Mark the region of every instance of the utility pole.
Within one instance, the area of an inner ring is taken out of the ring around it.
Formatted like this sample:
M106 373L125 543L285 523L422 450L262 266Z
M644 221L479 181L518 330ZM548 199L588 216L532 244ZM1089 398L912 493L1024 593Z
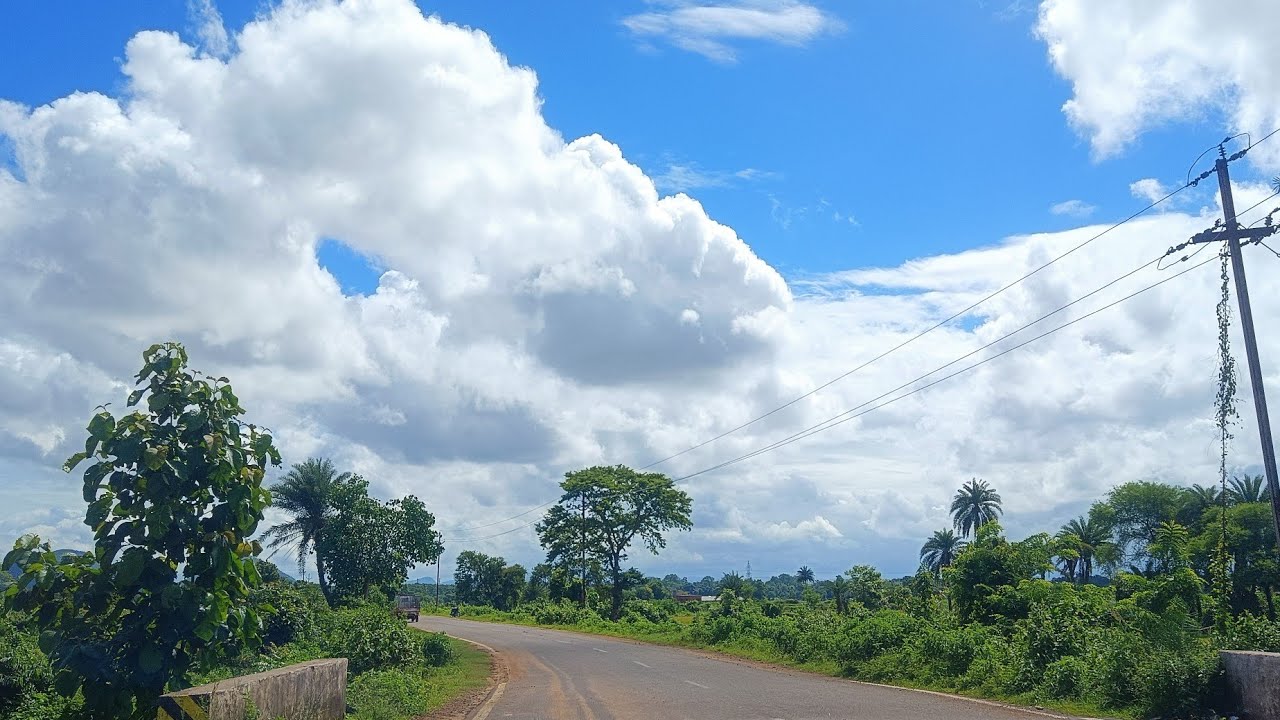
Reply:
M435 598L435 605L439 608L440 602L440 572L441 558L438 554L436 563L437 567L436 579Z
M1258 228L1242 228L1238 226L1228 167L1230 162L1243 156L1249 148L1227 157L1224 148L1221 144L1215 166L1224 213L1224 225L1221 231L1205 231L1191 238L1192 243L1226 240L1232 266L1258 427L1263 455L1263 461L1277 541L1280 542L1280 481L1277 477L1277 466L1251 307L1241 249L1241 238L1259 240L1276 232L1279 227L1269 225Z

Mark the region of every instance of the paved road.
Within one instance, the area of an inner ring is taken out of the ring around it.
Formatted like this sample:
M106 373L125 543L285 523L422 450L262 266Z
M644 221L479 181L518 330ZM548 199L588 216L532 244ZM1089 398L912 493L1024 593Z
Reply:
M1007 707L932 694L855 683L796 671L778 670L692 651L567 632L426 616L417 625L489 646L498 652L508 670L506 687L489 710L488 720L508 718L547 720L779 720L927 718L931 720L1027 720L1044 715Z

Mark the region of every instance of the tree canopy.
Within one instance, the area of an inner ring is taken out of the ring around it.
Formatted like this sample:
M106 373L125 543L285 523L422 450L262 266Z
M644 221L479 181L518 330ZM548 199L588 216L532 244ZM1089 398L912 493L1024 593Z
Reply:
M240 419L245 413L226 378L211 379L187 369L188 353L176 342L148 347L126 406L134 410L118 418L102 407L90 420L84 452L73 455L63 466L69 472L89 460L83 475L83 496L88 505L84 522L94 530L94 552L59 557L35 536L22 537L0 566L19 565L23 576L4 592L8 608L31 612L43 632L41 645L57 669L55 688L66 697L82 692L86 711L93 717L151 717L155 698L219 652L258 645L261 621L249 591L261 582L253 558L262 548L250 539L270 498L262 483L266 467L281 462L269 433Z
M620 466L598 466L567 473L561 487L564 492L559 502L551 508L537 527L541 543L546 550L549 563L573 565L584 555L601 563L611 578L611 618L620 617L624 590L623 565L630 547L637 542L654 554L666 544L664 533L673 529L689 529L691 525L692 499L676 487L671 479L659 473L644 473Z

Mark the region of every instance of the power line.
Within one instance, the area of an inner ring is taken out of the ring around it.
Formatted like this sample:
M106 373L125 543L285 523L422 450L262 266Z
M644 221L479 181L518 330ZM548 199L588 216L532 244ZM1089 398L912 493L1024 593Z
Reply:
M998 353L894 398L855 413L858 409L931 375L937 370L920 377L874 399L781 440L751 452L675 479L682 481L749 459L824 431L899 401L978 367L1128 300L1205 265L1215 258L1209 258L1180 272L1170 276L1106 305ZM994 344L990 343L966 357ZM951 365L954 361L942 367Z
M1192 179L1117 223L1112 225L1081 243L935 324L856 367L773 409L740 425L723 432L716 436L644 466L639 469L647 470L724 438L777 413L813 395L916 341L934 331L967 314L974 309L1035 275L1054 264L1163 203L1189 187L1196 186L1202 180L1213 174L1216 170L1209 170ZM787 438L777 444L766 447L749 454L677 479L684 480L749 458L803 438L827 428L819 427L869 404L973 355L1099 292L1161 260L1174 251L1172 247L1169 253L1127 273L1084 296L1061 307L966 355L956 359L908 383L819 424ZM556 503L559 500L552 500L513 516L481 525L464 527L460 531L476 530L494 526L519 518ZM1028 343L1023 343L1012 348L915 390L902 397L909 395L932 386L937 383L985 363ZM1248 145L1233 155L1231 159L1242 157L1255 147L1280 132L1279 127L1270 132L1255 143L1250 136ZM457 542L485 540L511 533L534 524L534 520L497 534L476 538L462 538L453 541ZM1144 292L1205 264L1200 263L1139 291ZM1118 303L1113 303L1045 333L1049 334L1113 306ZM1241 214L1247 213L1280 193L1279 191L1256 203ZM866 410L868 412L901 399L900 397ZM1248 134L1241 133L1224 139L1223 143ZM836 422L832 426L860 416L863 412ZM1187 261L1199 252L1181 258L1178 262ZM1043 334L1027 342L1032 342L1046 336ZM1130 295L1118 302L1134 297Z
M513 516L489 523L478 525L461 527L456 530L458 532L471 531L490 527L515 519L522 517L538 510L554 504L559 500L552 500L537 506Z
M698 449L754 424L801 401L863 369L957 319L967 314L974 309L1035 275L1054 264L1154 208L1192 185L1187 183L1172 191L1121 221L1112 225L1081 243L944 319L906 340L863 363L792 400L740 425L725 431L716 436L644 466L639 469L646 470Z

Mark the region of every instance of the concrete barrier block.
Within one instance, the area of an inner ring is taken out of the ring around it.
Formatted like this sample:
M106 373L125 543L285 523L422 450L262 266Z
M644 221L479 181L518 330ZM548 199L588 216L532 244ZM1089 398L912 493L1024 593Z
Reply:
M1222 651L1220 654L1227 680L1238 702L1243 716L1249 720L1280 720L1280 653L1240 651Z
M161 697L157 716L159 720L244 720L249 713L249 700L259 720L342 720L346 710L346 696L347 658L317 660L191 688L167 694Z

